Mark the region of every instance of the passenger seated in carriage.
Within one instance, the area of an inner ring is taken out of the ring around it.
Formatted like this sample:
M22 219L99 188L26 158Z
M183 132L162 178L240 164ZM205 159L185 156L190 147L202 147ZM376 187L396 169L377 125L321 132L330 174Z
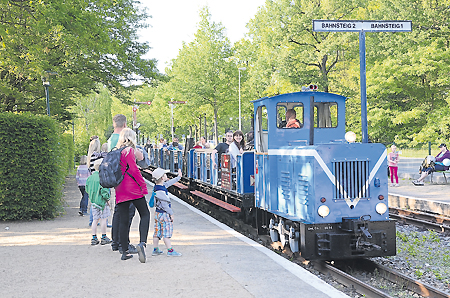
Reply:
M447 148L445 144L442 144L439 146L440 150L439 154L435 157L431 156L427 156L422 163L420 167L419 172L421 175L419 179L412 181L413 184L417 186L424 186L423 180L431 173L437 171L445 171L449 169L450 161L450 152Z
M238 154L242 154L244 152L245 144L244 136L242 132L243 131L238 130L234 132L233 137L233 141L229 146L229 147L228 151L231 156L231 160L232 170L234 173L236 170L237 160L237 156Z

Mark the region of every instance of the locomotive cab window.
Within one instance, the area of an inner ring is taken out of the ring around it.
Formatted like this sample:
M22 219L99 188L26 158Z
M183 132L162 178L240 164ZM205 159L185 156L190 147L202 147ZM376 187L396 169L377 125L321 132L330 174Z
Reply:
M268 150L268 117L267 108L264 106L259 106L256 113L255 126L255 148L256 152L267 152Z
M314 102L314 128L333 128L337 127L338 111L338 107L336 102Z
M286 102L282 103L277 103L277 128L289 128L298 129L303 127L303 104L298 102Z

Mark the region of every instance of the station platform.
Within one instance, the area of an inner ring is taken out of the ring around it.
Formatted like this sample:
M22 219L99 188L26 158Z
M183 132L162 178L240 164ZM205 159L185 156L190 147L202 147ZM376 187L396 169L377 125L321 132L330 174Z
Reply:
M137 256L127 261L120 260L120 253L111 251L111 245L90 245L91 231L88 225L88 217L78 215L78 208L81 195L77 187L74 177L68 177L64 190L66 206L64 214L54 220L18 222L0 222L0 279L2 283L0 290L0 297L87 297L99 295L103 297L288 297L296 296L307 297L349 297L343 293L319 279L319 278L268 249L236 232L180 200L172 195L172 206L174 210L174 232L172 243L174 249L184 255L180 257L168 257L166 254L152 257L153 211L148 241L146 263L140 263ZM137 244L139 238L138 230L139 218L137 212L132 225L130 236L131 243ZM167 252L161 240L159 247Z
M450 216L450 177L448 177L448 183L446 183L442 173L433 173L433 181L432 183L429 175L425 180L423 186L416 186L411 182L419 177L418 171L423 159L417 158L400 158L398 171L399 181L399 187L389 187L388 191L389 195L389 206L393 207L410 209L441 214L446 216Z

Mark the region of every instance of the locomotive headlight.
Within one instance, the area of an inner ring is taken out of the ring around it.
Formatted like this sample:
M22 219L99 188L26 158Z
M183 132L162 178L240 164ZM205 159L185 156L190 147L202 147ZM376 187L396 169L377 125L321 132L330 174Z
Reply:
M350 143L354 143L356 140L356 134L354 132L350 131L346 133L345 136L345 140Z
M378 214L379 213L380 215L384 214L387 210L388 209L386 205L387 204L382 203L378 203L376 206L376 210Z
M325 218L324 217L328 216L330 212L329 208L325 205L321 205L318 209L318 213L321 217Z

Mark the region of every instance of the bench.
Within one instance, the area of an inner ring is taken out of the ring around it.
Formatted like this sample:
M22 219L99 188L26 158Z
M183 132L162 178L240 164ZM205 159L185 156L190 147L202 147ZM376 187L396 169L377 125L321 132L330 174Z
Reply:
M208 195L203 193L199 191L190 191L190 193L199 197L210 202L227 210L233 212L240 212L241 210L240 208L220 200Z
M432 172L430 178L432 183L433 181L433 174L436 173L442 173L444 177L445 181L446 185L447 183L447 181L446 174L450 174L450 168L449 170L443 171L438 171Z
M151 175L152 175L153 172L152 171L148 169L146 169L142 170L142 171L147 173Z
M181 183L177 182L172 185L173 186L174 186L182 190L186 190L190 188L189 187Z

